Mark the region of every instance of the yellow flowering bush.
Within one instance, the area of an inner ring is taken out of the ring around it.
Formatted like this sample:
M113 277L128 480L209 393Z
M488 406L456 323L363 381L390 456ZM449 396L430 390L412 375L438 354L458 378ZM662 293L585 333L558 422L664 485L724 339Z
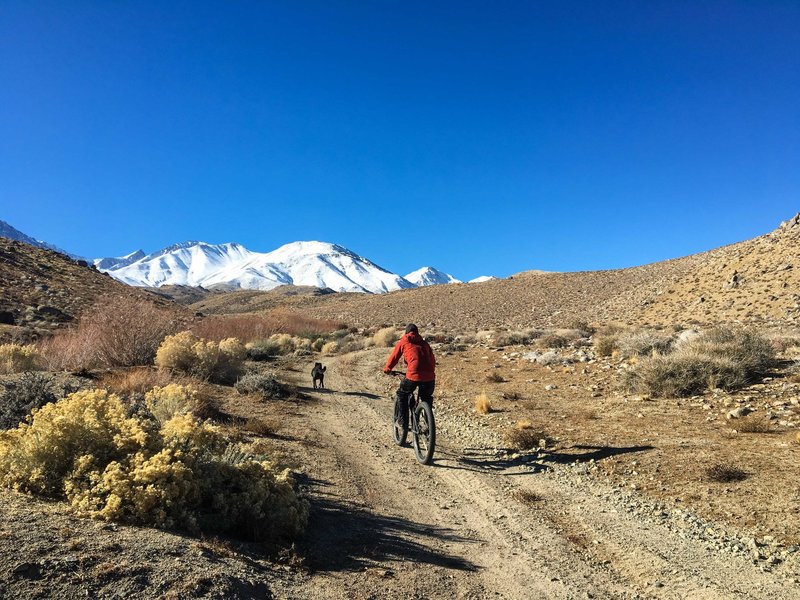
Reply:
M251 539L279 541L293 537L304 528L307 518L307 503L297 494L291 472L239 452L225 452L228 445L220 431L210 423L197 420L190 412L178 411L160 425L137 416L129 417L120 398L103 390L90 390L75 393L34 413L31 423L0 434L0 484L20 490L68 500L78 513L100 519L197 532L201 531L237 534ZM165 394L166 385L147 401ZM177 395L186 390L170 390Z
M219 343L199 338L190 332L186 331L166 337L156 353L155 363L158 367L177 370L195 375L205 379L225 383L234 381L241 371L243 361L246 354L246 348L238 338L226 338Z
M193 388L173 383L163 386L155 386L145 394L145 403L148 409L161 424L166 423L176 415L195 411L197 404L197 395Z
M32 345L4 344L0 344L0 374L17 373L27 371L36 370L41 362L41 357L36 348Z
M60 402L48 404L32 414L32 420L2 434L0 438L0 483L21 490L49 496L57 496L63 493L63 481L74 470L79 457L90 456L98 463L104 465L141 450L149 443L152 432L145 423L127 417L125 409L119 397L104 390L84 390L72 394Z

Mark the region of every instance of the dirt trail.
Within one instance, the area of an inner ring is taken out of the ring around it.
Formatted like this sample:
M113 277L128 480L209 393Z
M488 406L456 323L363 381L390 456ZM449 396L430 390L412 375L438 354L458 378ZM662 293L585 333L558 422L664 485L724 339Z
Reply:
M391 400L387 380L378 374L384 352L372 350L348 358L346 364L334 359L329 363L326 392L308 391L319 399L304 412L308 453L309 487L315 502L306 543L301 549L313 574L287 593L309 598L709 598L800 598L796 573L768 572L746 559L716 551L701 541L686 538L671 528L623 508L617 498L625 492L553 461L546 469L538 456L510 455L497 451L498 441L459 408L443 402L435 406L439 434L434 467L417 465L411 447L397 448L390 439Z

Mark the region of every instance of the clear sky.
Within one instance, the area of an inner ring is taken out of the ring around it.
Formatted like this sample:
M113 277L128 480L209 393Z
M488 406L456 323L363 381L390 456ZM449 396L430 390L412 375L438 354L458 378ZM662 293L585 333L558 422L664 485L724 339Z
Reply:
M504 276L527 269L580 270L624 267L685 255L764 234L800 210L800 1L773 1L442 1L112 2L3 0L0 4L0 217L24 232L86 257L122 255L139 248L149 252L182 240L237 241L256 251L268 251L290 241L313 239L339 243L400 274L431 264L464 280L483 274Z

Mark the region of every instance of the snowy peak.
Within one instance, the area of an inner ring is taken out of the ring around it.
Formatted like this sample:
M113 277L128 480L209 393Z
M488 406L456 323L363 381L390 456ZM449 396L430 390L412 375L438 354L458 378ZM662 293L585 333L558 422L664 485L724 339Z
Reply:
M414 287L412 283L339 245L315 241L292 242L268 253L253 252L238 243L214 244L193 241L173 245L146 256L135 253L121 259L99 259L96 264L112 265L101 268L117 279L130 285L156 287L167 285L180 285L268 290L281 285L305 285L344 291L378 293Z
M470 282L467 283L481 283L497 279L496 277L492 276L480 276L468 281Z
M433 267L423 267L405 276L405 279L417 286L424 286L455 283L461 283L461 281L448 274L441 271Z
M144 252L140 249L128 255L121 257L113 257L109 258L95 259L92 263L100 270L107 270L115 268L120 268L129 265L146 256Z

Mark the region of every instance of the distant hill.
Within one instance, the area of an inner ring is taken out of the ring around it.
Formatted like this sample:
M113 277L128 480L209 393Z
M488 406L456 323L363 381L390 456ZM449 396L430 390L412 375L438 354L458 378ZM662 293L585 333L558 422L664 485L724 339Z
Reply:
M500 327L519 328L549 326L569 326L577 321L662 326L712 325L721 322L748 324L781 324L800 325L800 220L800 215L785 222L775 231L757 238L691 256L620 270L567 273L524 272L508 278L485 281L479 285L459 284L428 286L376 296L341 294L317 297L309 295L283 298L286 307L320 317L342 320L352 325L415 322L421 325L432 323L445 328L471 330ZM214 298L213 312L228 312L224 294ZM257 304L257 297L250 297L248 303Z

